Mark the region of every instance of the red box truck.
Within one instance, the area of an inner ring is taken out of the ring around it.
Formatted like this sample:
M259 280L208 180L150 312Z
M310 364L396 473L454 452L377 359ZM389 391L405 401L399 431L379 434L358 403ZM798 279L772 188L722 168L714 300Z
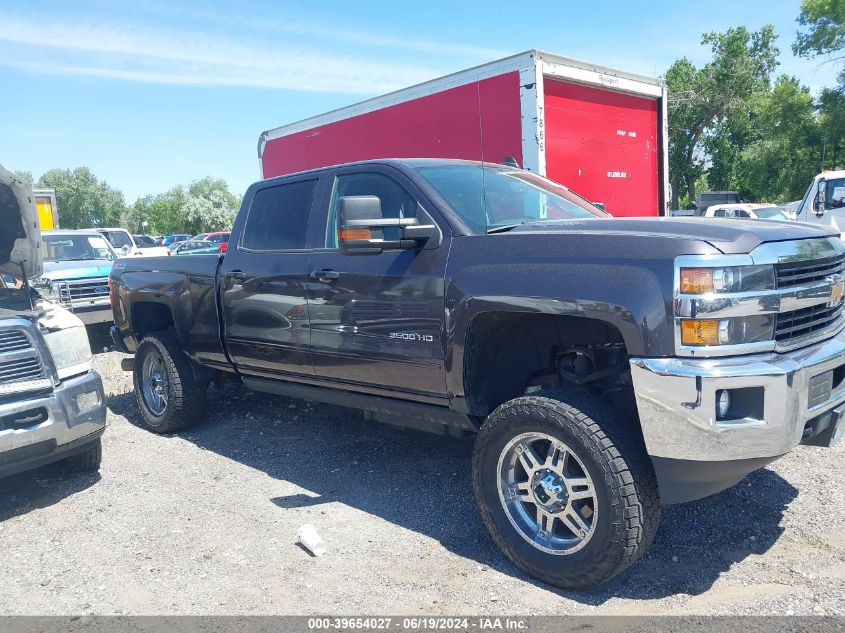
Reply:
M522 167L555 180L592 201L600 203L614 216L647 216L664 215L668 200L666 88L664 81L532 50L261 133L258 146L262 177L266 178L340 163L377 158L439 157L501 162L510 157Z

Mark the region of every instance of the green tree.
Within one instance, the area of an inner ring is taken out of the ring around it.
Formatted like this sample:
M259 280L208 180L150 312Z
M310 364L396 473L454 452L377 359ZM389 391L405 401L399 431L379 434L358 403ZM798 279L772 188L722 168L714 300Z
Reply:
M52 169L43 174L37 183L38 187L55 189L59 218L59 226L70 229L103 226L112 226L118 224L125 213L126 206L123 194L95 176L88 167L79 167L74 169Z
M184 204L183 211L185 225L193 234L229 230L233 227L234 212L227 199L221 191L215 190L210 192L208 198L202 195L190 197Z
M777 79L772 90L753 102L750 119L754 126L753 134L755 138L740 149L737 164L737 187L743 199L766 201L792 200L801 196L820 165L822 149L821 130L809 89L801 85L795 77L782 76Z
M833 54L845 48L845 2L841 0L801 0L801 11L797 21L803 28L797 32L796 40L793 46L793 50L796 55L809 58L824 55ZM845 69L839 74L840 89L845 88ZM829 61L840 61L844 58L841 56Z
M200 197L211 200L214 193L218 193L223 205L235 212L240 207L241 198L231 193L225 180L207 177L193 182L188 186L188 194L192 197Z
M774 45L775 35L773 27L767 24L760 31L750 32L744 27L732 28L723 33L712 32L703 36L701 44L711 46L712 60L699 69L686 58L679 59L667 71L666 78L669 94L669 166L673 208L678 208L682 188L691 202L695 199L696 182L704 172L708 157L705 141L711 131L734 112L742 110L752 95L767 88L771 71L776 67L778 50Z
M183 186L177 186L164 193L156 195L148 195L138 199L134 204L132 210L133 216L138 222L145 221L149 223L148 232L152 234L159 234L163 235L186 232L187 226L184 215L184 206L189 196Z
M840 169L845 161L843 161L843 141L845 141L845 94L837 90L826 88L821 92L818 102L820 131L822 136L822 167L830 169Z

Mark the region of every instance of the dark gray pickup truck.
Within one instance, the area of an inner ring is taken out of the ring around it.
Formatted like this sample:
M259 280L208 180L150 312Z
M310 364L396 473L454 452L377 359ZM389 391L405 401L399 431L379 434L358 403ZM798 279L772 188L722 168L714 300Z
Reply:
M373 161L322 169L259 182L247 191L225 256L120 259L111 277L115 344L134 355L134 377L138 406L152 431L170 432L202 420L208 385L234 375L250 389L358 407L377 420L453 434L477 433L473 461L473 488L484 522L498 545L516 564L537 578L562 587L588 587L606 581L632 564L652 542L663 505L693 500L724 489L801 444L830 445L843 431L840 416L845 404L845 334L843 330L843 244L828 229L784 222L684 219L613 219L565 188L520 169L468 162L420 159Z

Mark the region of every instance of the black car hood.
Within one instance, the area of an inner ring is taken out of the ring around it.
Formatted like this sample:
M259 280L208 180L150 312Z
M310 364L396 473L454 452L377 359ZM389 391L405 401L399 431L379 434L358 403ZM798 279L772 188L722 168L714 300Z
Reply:
M833 236L839 237L839 233L830 227L785 221L769 221L689 217L683 218L656 218L617 218L535 222L529 222L515 227L510 233L536 232L551 233L559 232L593 234L600 233L651 236L704 241L726 254L748 254L763 242L786 241Z

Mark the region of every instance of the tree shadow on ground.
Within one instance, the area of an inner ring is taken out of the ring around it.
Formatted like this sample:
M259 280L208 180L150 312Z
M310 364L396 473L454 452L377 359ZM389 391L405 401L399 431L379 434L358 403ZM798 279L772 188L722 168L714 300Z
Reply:
M471 492L470 478L473 438L450 438L366 422L359 411L263 394L255 394L231 384L222 392L211 392L208 421L179 434L182 438L283 481L291 482L311 492L269 499L282 510L339 502L436 539L450 551L530 583L540 584L510 563L489 538L483 526ZM550 591L585 604L598 605L612 598L651 599L678 594L701 594L735 563L753 554L762 554L774 544L784 530L779 526L785 509L797 494L796 489L771 470L760 470L727 491L696 502L664 508L662 522L651 548L637 564L612 581L592 591L565 591L544 585ZM144 427L131 393L111 399L112 410L137 426Z

